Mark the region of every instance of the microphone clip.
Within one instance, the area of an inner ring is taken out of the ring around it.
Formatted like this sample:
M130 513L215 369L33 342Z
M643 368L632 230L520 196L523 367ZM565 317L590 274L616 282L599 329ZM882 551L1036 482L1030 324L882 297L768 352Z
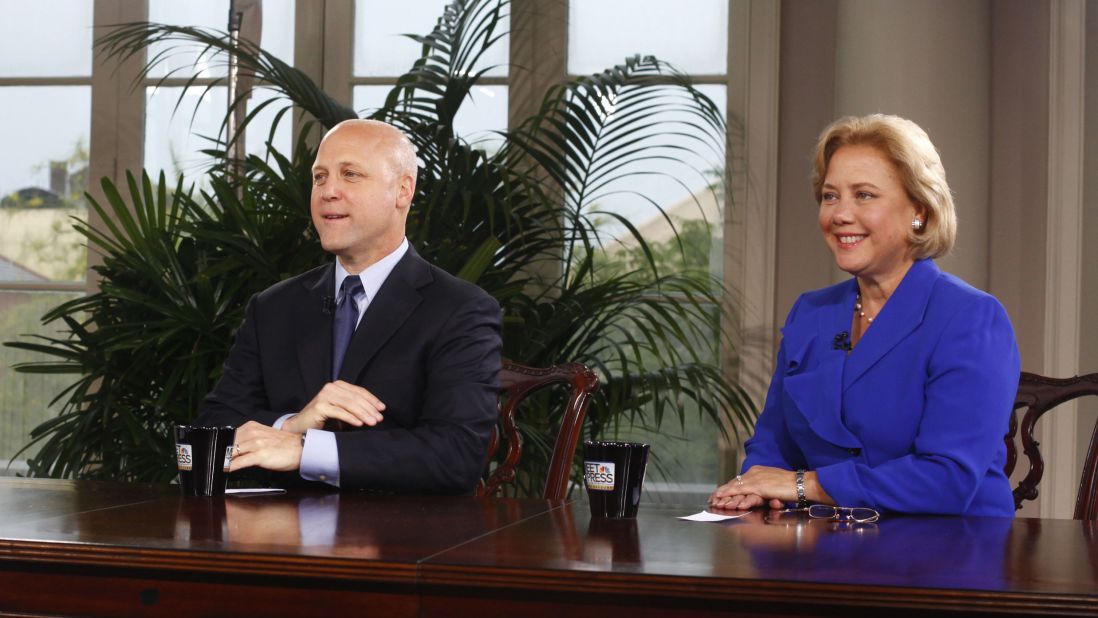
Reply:
M852 344L849 332L847 331L842 331L835 336L833 342L833 349L846 351L848 352L852 350Z

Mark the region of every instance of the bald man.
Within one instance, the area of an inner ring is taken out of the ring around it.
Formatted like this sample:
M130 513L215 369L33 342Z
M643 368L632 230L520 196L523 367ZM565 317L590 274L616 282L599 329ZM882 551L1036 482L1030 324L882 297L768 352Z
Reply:
M256 467L276 472L277 484L322 484L340 488L447 494L470 494L480 476L491 429L495 422L501 346L499 304L482 290L431 265L416 254L405 237L405 224L415 191L416 153L408 138L391 125L371 120L348 120L331 129L321 141L312 170L311 218L324 248L336 261L277 284L251 298L218 384L204 401L198 424L238 426L231 470Z

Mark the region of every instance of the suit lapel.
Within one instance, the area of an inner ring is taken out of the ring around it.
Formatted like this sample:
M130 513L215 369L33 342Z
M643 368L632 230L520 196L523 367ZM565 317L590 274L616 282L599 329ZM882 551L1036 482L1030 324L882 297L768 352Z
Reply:
M815 321L805 321L803 328L783 333L787 348L785 388L813 431L828 442L847 448L860 447L860 441L847 429L842 420L842 377L848 358L846 351L836 347L837 339L848 339L856 287L851 279L847 284L842 286L837 296L817 310ZM820 357L816 364L807 359L813 353ZM810 366L806 371L801 365Z
M867 330L848 359L843 377L843 390L845 391L911 332L922 323L931 291L941 272L931 259L915 261L871 327Z
M314 276L304 278L301 284L305 287L306 301L295 308L297 316L296 323L301 327L298 331L296 348L299 367L303 380L306 393L317 393L329 380L331 371L332 345L332 297L334 293L334 263L326 267L317 269Z
M339 378L346 381L353 382L379 350L394 334L422 301L419 289L433 280L428 264L410 246L406 254L401 258L370 303L353 336L344 360Z

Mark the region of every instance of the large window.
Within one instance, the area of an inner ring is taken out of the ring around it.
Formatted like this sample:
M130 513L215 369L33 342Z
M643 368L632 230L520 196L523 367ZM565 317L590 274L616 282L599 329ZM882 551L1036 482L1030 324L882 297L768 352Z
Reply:
M52 306L83 292L87 253L82 237L72 229L73 220L86 220L87 206L82 196L87 185L91 108L92 44L92 0L59 0L48 4L5 0L0 3L0 56L6 59L0 66L0 135L4 136L0 154L0 340L11 340L23 334L53 334L40 323L40 317ZM11 369L12 364L31 360L31 354L6 347L0 349L0 414L5 420L0 426L0 460L9 460L27 443L30 429L57 412L49 403L70 381L58 376L18 374ZM49 41L49 53L43 53L42 42ZM22 467L16 462L11 471L18 472Z

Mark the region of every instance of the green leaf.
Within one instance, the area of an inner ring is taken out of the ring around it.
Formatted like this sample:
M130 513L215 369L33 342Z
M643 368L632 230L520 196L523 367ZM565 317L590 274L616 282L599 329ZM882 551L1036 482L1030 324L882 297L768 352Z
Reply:
M488 268L494 256L502 245L498 238L490 237L483 242L469 258L464 267L463 266L456 276L461 279L475 283Z

